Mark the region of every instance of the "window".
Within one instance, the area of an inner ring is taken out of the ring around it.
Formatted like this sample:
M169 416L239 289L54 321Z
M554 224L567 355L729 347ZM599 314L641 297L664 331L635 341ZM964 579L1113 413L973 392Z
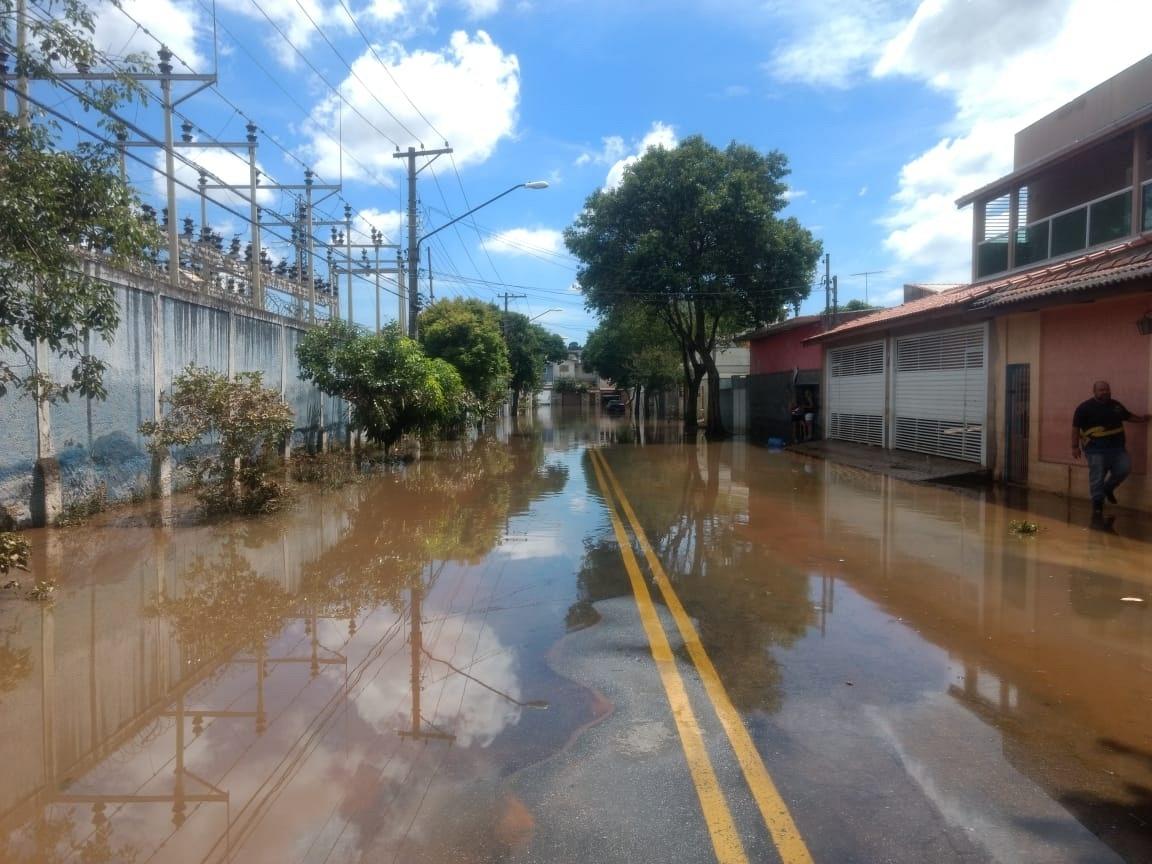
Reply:
M1127 190L1119 194L1093 203L1088 208L1089 229L1088 245L1093 246L1126 237L1131 233L1131 192Z

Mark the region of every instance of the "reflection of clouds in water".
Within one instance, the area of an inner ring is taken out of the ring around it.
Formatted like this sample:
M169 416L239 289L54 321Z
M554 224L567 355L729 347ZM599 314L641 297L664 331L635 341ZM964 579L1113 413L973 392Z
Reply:
M586 496L573 496L569 502L569 509L573 512L585 512L588 508L588 501Z
M455 735L457 746L467 747L475 743L485 748L508 726L518 722L521 710L514 703L457 673L439 660L445 661L517 701L522 699L513 658L500 642L495 633L477 620L459 615L425 624L422 672L421 712L426 722ZM409 728L411 724L410 653L406 650L387 657L356 699L356 709L360 716L381 732ZM437 619L436 613L426 613L426 618ZM382 622L381 629L387 629L387 622ZM485 658L472 665L474 658Z
M538 532L519 534L512 532L504 543L491 552L491 559L501 558L509 560L524 560L557 557L564 555L564 547L558 532Z

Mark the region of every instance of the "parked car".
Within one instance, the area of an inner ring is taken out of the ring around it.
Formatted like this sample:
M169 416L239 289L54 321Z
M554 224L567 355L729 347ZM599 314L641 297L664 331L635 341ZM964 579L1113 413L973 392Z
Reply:
M610 399L605 402L604 407L605 413L612 416L618 416L626 414L626 405L618 398L616 399Z

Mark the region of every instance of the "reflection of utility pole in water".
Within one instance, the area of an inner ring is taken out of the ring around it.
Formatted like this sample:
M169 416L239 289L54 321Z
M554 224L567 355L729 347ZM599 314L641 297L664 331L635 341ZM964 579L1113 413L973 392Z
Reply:
M820 624L822 638L826 632L826 617L834 612L834 603L835 575L821 574L822 590Z
M411 628L410 632L411 662L411 729L398 731L401 737L410 737L416 740L441 740L454 741L456 736L436 730L423 731L421 711L421 656L424 652L422 640L421 619L421 606L423 587L422 572L417 581L410 589L410 616Z

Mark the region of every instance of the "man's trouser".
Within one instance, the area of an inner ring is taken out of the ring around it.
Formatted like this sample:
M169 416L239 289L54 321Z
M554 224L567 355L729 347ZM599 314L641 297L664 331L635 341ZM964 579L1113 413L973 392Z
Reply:
M1106 496L1126 479L1131 470L1131 459L1124 448L1085 451L1089 472L1090 494L1094 505L1100 505Z

